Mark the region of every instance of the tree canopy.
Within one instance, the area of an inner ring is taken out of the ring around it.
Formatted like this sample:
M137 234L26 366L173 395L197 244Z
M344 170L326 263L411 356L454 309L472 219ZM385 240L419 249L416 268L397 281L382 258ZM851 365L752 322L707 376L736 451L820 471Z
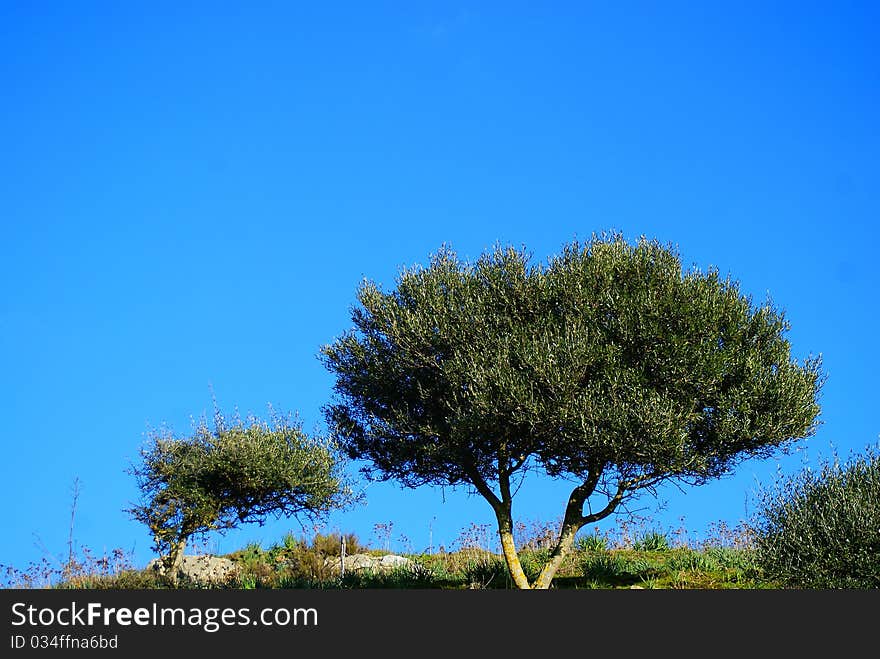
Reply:
M545 264L533 265L526 250L500 246L467 263L446 246L431 257L429 265L401 269L394 289L386 292L369 279L360 286L352 313L353 328L322 349L322 361L335 375L335 400L324 409L333 434L349 456L369 461L364 471L372 479L393 479L410 488L426 484L471 486L490 503L497 517L502 548L512 576L519 587L547 587L579 528L613 513L624 500L670 479L697 485L731 472L743 459L767 456L816 430L820 409L817 400L823 377L820 358L792 359L785 316L769 302L757 306L716 269L684 271L676 250L644 238L632 245L617 233L568 244ZM539 578L530 585L521 568L512 536L512 482L531 468L574 481L555 547Z

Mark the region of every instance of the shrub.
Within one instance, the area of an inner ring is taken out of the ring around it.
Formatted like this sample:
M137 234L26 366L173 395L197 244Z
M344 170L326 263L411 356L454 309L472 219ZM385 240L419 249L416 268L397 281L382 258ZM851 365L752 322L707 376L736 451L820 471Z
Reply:
M312 548L316 551L327 556L340 556L341 552L343 536L339 533L333 533L326 535L317 533L312 540ZM367 549L361 545L356 535L351 533L344 536L347 555L359 553Z
M619 582L631 576L630 567L628 561L618 553L605 552L588 555L582 562L582 572L585 578L606 584Z
M754 523L756 558L765 575L791 587L816 588L880 588L880 454L870 447L865 455L853 458L842 466L836 456L832 462L825 460L817 472L808 468L791 477L778 479L774 487L760 492L760 506Z
M463 570L463 575L470 588L480 589L505 587L509 582L509 574L506 564L499 558L493 555L484 555L479 557L475 557L468 561Z
M602 552L608 550L608 543L606 537L595 534L579 536L575 541L574 546L577 551L584 552Z
M665 534L657 532L651 532L646 534L634 543L633 549L637 551L668 551L670 548L669 540Z

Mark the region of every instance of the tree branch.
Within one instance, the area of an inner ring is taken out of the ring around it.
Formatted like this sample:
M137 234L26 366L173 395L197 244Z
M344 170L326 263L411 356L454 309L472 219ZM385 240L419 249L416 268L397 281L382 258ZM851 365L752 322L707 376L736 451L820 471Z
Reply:
M618 485L617 491L615 495L611 497L608 503L601 511L581 517L581 526L602 519L612 513L626 496L627 492L631 492L638 489L649 487L666 479L668 475L652 473L642 475L629 480L621 481Z
M496 512L503 508L502 501L492 490L480 474L472 460L468 460L464 467L464 473L470 480L472 485L477 489L478 493L486 499Z

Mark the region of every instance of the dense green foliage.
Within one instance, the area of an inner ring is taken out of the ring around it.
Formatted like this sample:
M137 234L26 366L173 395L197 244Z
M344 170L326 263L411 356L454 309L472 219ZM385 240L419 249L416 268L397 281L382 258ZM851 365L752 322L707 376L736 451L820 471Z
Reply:
M275 415L270 424L255 418L227 420L217 411L213 430L202 420L191 437L178 438L165 431L153 434L147 446L141 450L141 462L132 468L142 495L142 502L127 510L133 518L147 525L154 537L156 551L166 557L166 567L170 568L180 556L187 539L194 534L227 530L248 522L263 523L268 516L304 515L313 518L348 502L349 492L343 482L341 456L330 442L307 436L299 424Z
M722 279L716 270L683 272L680 258L672 249L644 239L632 246L617 234L568 245L545 265L531 266L526 252L499 247L469 264L444 247L427 265L403 270L390 292L367 280L358 291L359 304L352 312L354 328L321 350L326 367L336 375L336 401L326 409L330 427L350 456L368 460L367 475L415 487L423 484L472 486L494 507L502 540L512 535L512 484L530 468L576 480L555 547L538 584L545 588L580 527L614 513L624 500L669 479L698 484L727 473L743 459L764 456L814 432L819 412L817 398L822 379L819 359L792 360L784 316L769 303L755 307L730 279ZM504 551L515 577L521 573L511 539ZM584 514L585 503L595 496L600 502Z
M761 508L757 514L755 543L759 562L766 574L794 587L817 588L880 588L880 453L870 448L865 455L852 458L848 463L825 461L818 470L806 469L791 477L779 479L773 487L762 492Z

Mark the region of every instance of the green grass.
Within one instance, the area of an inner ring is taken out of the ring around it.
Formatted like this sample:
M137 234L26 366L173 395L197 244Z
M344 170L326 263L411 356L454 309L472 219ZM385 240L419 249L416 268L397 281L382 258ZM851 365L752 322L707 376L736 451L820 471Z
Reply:
M349 572L342 576L330 572L325 561L333 555L339 537L317 536L311 543L289 537L266 549L253 543L225 556L239 564L239 575L224 584L179 583L178 588L282 589L311 588L323 589L408 588L431 589L510 589L514 587L502 557L482 549L466 548L451 552L409 554L412 566L383 573ZM673 547L656 537L646 537L628 547L606 548L606 544L591 541L579 543L566 558L557 573L552 587L559 589L751 589L780 587L776 583L763 577L755 561L754 550L721 546ZM125 565L119 571L88 574L83 572L70 579L62 579L51 587L59 588L142 589L169 588L170 584L155 573ZM534 580L548 554L548 549L523 549L520 559L527 576ZM354 536L347 536L348 544L363 553L385 553L359 544ZM16 587L42 587L32 583Z
M387 543L378 538L381 549L361 542L354 534L316 534L309 538L287 534L268 547L254 542L223 556L237 564L237 574L223 583L207 584L182 580L175 586L181 589L209 588L254 589L410 589L515 589L502 556L492 551L491 528L471 525L450 548L423 552L387 551ZM578 537L556 573L551 588L562 589L758 589L783 587L763 573L749 527L745 524L732 528L717 524L697 543L687 541L687 532L682 529L663 533L645 524L620 524L618 529L600 534L597 527ZM154 571L135 568L131 557L118 549L108 555L96 555L83 548L80 556L71 555L64 561L48 557L22 571L7 567L0 574L0 587L25 588L55 588L144 589L176 587ZM517 540L521 565L530 582L538 576L551 551L543 541L559 521L520 526ZM411 565L386 572L356 572L348 566L343 577L336 568L344 544L346 555L395 553L410 558Z

